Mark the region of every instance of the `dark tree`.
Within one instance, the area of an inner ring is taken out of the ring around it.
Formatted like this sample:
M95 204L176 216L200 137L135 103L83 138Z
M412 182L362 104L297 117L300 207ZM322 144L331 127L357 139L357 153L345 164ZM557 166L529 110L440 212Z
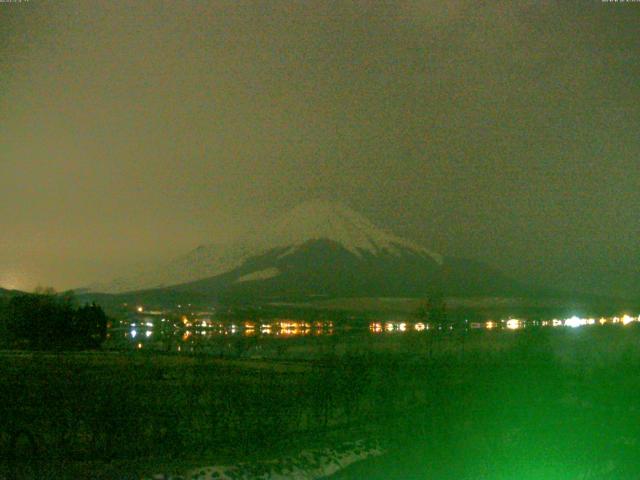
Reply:
M23 294L12 298L2 313L0 323L0 333L4 334L6 343L16 348L47 349L76 348L98 348L106 337L107 317L102 309L95 304L75 307L73 298L69 295L57 295L49 290L43 293Z
M439 324L446 323L447 319L447 308L445 300L442 294L438 293L433 293L420 305L415 313L417 319L435 324Z
M103 343L106 338L107 330L107 317L103 309L94 303L90 305L86 305L79 308L74 312L73 321L73 329L77 337L78 344L84 343L86 347L93 348L97 348Z
M8 346L9 338L8 340L7 321L6 323L8 304L8 300L0 298L0 348L5 348Z

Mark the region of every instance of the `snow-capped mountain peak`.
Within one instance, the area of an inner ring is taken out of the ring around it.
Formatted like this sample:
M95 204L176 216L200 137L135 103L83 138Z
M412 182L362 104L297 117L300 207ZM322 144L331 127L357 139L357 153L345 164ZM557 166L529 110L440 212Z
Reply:
M264 242L273 248L277 247L296 246L312 240L324 239L336 242L359 257L364 251L376 255L385 251L392 254L397 254L400 249L408 249L416 253L430 256L440 264L442 260L441 257L414 243L390 234L379 228L363 216L349 208L340 204L318 200L312 200L299 205L265 227L261 234Z
M249 259L277 249L283 250L279 258L292 254L309 242L316 240L328 240L336 243L357 257L362 257L364 253L376 256L386 254L400 256L404 251L442 265L442 257L415 243L385 232L367 219L349 208L332 202L314 200L301 204L277 218L257 228L252 232L226 245L214 244L201 246L167 264L145 270L105 284L95 284L88 288L93 291L115 293L182 284L222 274L238 268ZM241 280L252 280L252 275Z

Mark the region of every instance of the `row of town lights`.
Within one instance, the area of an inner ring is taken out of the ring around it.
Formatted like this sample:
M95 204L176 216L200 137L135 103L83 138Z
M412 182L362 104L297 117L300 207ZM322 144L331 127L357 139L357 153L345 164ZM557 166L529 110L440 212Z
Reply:
M602 317L597 320L594 318L582 318L577 316L573 316L562 320L558 319L537 321L533 324L544 327L565 327L576 328L582 326L593 325L618 324L627 325L633 322L640 322L640 316L636 317L628 315L624 315L621 317ZM494 329L501 323L506 329L513 330L523 329L526 325L527 321L515 318L510 318L499 322L491 320L481 323L472 323L472 328L484 328L488 330ZM370 331L374 333L380 333L384 331L391 332L404 332L411 328L404 322L399 323L389 322L384 323L380 322L372 322L369 327ZM420 322L413 325L413 329L417 331L430 330L430 325Z
M539 325L544 327L549 326L555 327L562 326L573 328L589 325L620 324L627 325L633 322L640 321L640 316L635 317L626 314L621 317L610 317L612 318L601 317L598 321L594 318L582 318L575 316L562 320L556 319L538 322ZM373 322L370 326L370 330L375 333L379 333L385 330L389 332L397 331L404 332L409 328L407 323L403 322L398 323L386 322L384 325L380 322ZM500 321L508 330L516 330L524 327L526 323L523 319L512 318ZM284 322L279 322L279 326L284 329L288 329L307 328L306 322ZM413 325L413 329L417 331L429 330L429 324L419 322ZM485 328L489 330L497 328L498 322L490 320L483 323ZM262 333L266 333L270 331L272 326L263 324L260 329ZM187 326L192 326L186 316L182 316L182 322ZM144 312L144 306L137 306L136 310L139 314ZM210 326L206 321L202 321L202 327ZM146 322L146 327L153 327L152 322ZM232 325L232 333L236 330L235 325ZM135 337L135 330L132 330L132 336ZM135 322L130 325L135 328Z

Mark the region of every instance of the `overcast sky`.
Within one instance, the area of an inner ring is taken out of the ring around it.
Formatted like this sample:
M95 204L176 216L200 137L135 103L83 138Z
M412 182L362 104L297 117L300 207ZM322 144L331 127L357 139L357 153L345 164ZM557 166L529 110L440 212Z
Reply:
M19 288L50 285L60 288L76 287L125 273L131 266L169 258L202 243L225 240L249 224L314 197L345 203L380 225L442 253L482 259L517 277L564 288L602 289L636 295L640 281L640 3L516 1L510 2L400 0L351 2L345 1L77 2L32 0L21 3L0 3L0 286Z

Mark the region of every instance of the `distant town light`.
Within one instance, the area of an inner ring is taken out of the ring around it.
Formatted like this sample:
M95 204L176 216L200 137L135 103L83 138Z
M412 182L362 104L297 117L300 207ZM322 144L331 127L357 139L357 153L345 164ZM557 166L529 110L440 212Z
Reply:
M576 328L587 324L587 320L580 318L576 316L572 316L564 321L564 325L572 328Z
M144 310L143 306L138 306L136 310L140 313L142 313Z
M521 321L517 319L508 319L506 323L507 328L512 330L519 329L521 326Z
M374 333L378 333L382 332L383 328L381 323L379 322L372 322L369 326L370 331ZM316 328L322 329L322 325L321 325Z
M267 324L262 324L260 328L260 332L264 334L271 334L271 325Z

